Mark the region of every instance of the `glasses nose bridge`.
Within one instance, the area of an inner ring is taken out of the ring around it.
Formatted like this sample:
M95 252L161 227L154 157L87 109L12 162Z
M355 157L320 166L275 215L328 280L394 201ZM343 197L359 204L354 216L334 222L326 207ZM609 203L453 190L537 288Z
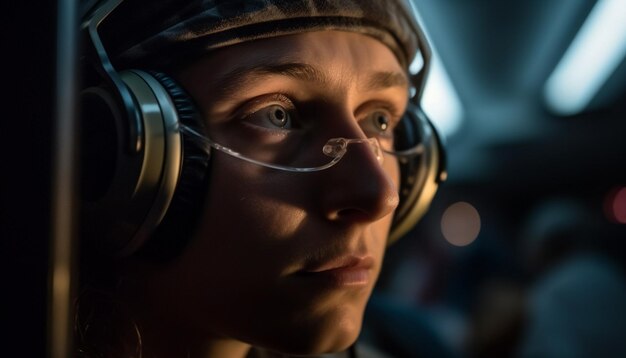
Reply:
M324 154L331 157L341 159L352 146L352 151L357 146L367 145L375 156L378 162L382 165L382 147L376 138L369 138L354 114L346 110L334 115L331 123L336 124L324 131L330 138L323 147Z
M375 138L354 138L350 139L346 138L332 138L323 146L323 153L328 156L333 158L333 161L338 161L343 158L352 145L353 149L355 146L362 145L367 146L376 159L381 166L383 162L383 152L377 139Z

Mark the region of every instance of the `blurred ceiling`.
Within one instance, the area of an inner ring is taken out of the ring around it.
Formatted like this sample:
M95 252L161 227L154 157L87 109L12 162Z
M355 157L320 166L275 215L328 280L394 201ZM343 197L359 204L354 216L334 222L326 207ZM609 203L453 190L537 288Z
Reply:
M570 44L596 2L595 0L535 0L513 1L485 0L464 1L458 0L414 0L424 26L462 102L464 113L462 128L448 138L450 183L492 184L513 189L547 184L558 185L563 181L595 182L604 178L608 181L626 181L624 166L626 155L624 110L626 69L625 60L602 88L586 112L570 117L559 117L546 109L542 93L546 81Z

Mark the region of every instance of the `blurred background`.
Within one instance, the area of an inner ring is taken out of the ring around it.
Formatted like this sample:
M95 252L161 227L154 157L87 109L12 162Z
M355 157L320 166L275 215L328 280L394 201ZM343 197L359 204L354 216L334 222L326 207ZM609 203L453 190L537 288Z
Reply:
M446 139L449 179L441 187L427 215L409 235L390 248L374 301L368 309L368 322L362 338L399 357L626 357L626 135L626 0L549 0L502 1L412 0L436 55L422 105ZM382 325L394 333L385 335Z
M626 185L626 0L436 0L413 0L436 54L423 105L447 142L448 176L425 217L407 236L389 248L384 270L368 310L362 340L396 357L626 357L626 275L625 271ZM1 182L0 232L5 303L2 307L3 356L53 357L48 348L52 291L51 238L64 236L61 214L72 212L72 204L57 200L64 162L58 158L69 138L57 134L71 126L71 114L62 112L72 88L73 38L70 30L76 20L75 1L3 3L2 39L5 69L4 121L0 121L3 159Z

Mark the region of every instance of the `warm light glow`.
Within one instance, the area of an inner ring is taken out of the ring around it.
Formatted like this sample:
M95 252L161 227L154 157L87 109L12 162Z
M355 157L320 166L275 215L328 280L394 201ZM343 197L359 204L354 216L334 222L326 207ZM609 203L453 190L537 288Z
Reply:
M421 102L422 108L443 136L448 137L457 131L460 127L463 117L463 108L460 100L440 58L431 40L429 45L432 53L430 72L424 90ZM421 68L423 61L422 56L417 56L415 61L411 64L410 69ZM415 6L411 1L413 11L420 24L424 24L423 23ZM427 30L422 27L426 37L429 38Z
M473 242L478 236L481 226L481 221L479 213L474 206L466 202L458 202L446 208L441 220L441 228L444 238L450 243L456 246L465 246Z
M571 115L579 112L586 108L600 88L623 60L626 53L626 0L599 0L594 7L572 43L548 80L544 93L547 104L556 112L563 115Z
M622 187L611 191L607 197L605 208L606 213L610 220L614 221L621 224L626 224L626 187Z

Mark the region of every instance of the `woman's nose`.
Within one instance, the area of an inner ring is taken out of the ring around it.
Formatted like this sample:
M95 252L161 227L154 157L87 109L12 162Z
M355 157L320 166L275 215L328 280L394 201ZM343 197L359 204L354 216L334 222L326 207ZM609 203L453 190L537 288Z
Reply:
M376 151L367 140L360 143L352 143L343 157L336 165L328 169L323 173L325 186L323 190L322 210L326 218L333 221L352 221L373 222L392 213L397 207L399 200L398 192L399 170L397 163L394 157ZM350 133L342 133L355 138L364 137L362 132L357 125Z

